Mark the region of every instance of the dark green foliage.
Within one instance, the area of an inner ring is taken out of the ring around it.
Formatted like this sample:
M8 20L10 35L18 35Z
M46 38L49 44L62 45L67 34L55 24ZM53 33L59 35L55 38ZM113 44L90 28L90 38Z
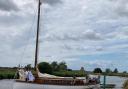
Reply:
M70 77L76 76L77 77L85 77L87 75L81 71L68 71L62 70L64 71L59 71L52 73L57 76Z
M118 73L118 69L116 67L114 71L112 72L117 73Z
M15 74L16 70L17 69L9 68L11 69L7 68L3 68L5 69L1 68L0 71L0 79L14 79Z
M0 79L14 79L14 75L16 74L0 74Z
M25 66L26 71L27 70L31 70L32 69L31 64L29 64Z
M127 71L122 72L125 73L127 73Z
M64 62L60 62L58 66L58 69L61 70L67 70L67 64Z
M58 63L55 61L51 63L52 70L54 71L58 71L59 70L58 67Z
M108 73L112 73L111 69L107 68L105 72Z
M93 72L96 73L102 73L102 72L101 68L95 68Z
M64 62L62 62L58 63L54 61L55 62L53 62L50 64L46 62L43 62L38 65L39 69L41 73L45 73L52 74L58 76L69 77L73 77L74 75L79 77L82 76L86 76L83 66L82 69L83 70L75 71L71 69L67 69L67 64Z
M52 70L55 71L67 70L67 64L64 62L57 63L56 61L55 61L51 63Z
M43 62L39 63L38 67L40 72L43 73L53 74L52 73L52 68L50 64L46 62Z
M67 69L67 71L74 71L71 69Z

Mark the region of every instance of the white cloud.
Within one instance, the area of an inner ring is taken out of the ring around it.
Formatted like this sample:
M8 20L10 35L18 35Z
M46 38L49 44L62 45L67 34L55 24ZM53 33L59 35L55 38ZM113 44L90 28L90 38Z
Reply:
M48 34L47 33L44 40L52 41L63 40L70 40L77 41L82 40L82 41L86 40L99 41L104 39L101 35L100 33L97 33L92 30L85 30L83 33L81 29L80 31L79 29L79 33L77 33L78 31L74 32L70 32L73 30L66 32L67 31L63 32L63 34L58 32L57 35L55 30L54 29L51 33L50 31Z
M128 27L124 27L120 29L106 35L107 38L112 40L115 39L113 40L118 39L127 39L128 37Z
M124 15L125 15L126 18L127 9L123 9L128 7L127 6L127 2L123 7L122 4L123 4L121 0L105 0L107 1L99 0L80 0L82 1L74 0L44 0L45 4L42 5L41 12L41 21L40 44L40 61L44 61L45 60L50 61L50 62L55 60L59 61L62 60L66 60L70 66L70 61L72 61L72 66L75 65L77 59L72 58L71 60L70 57L75 56L85 55L90 55L94 56L98 54L102 54L114 52L118 52L122 53L126 47L127 50L126 38L127 39L128 38L127 33L128 35L127 28L127 18L124 19ZM35 42L36 18L33 20L33 17L36 15L33 13L37 12L37 2L32 0L27 1L25 0L13 0L15 5L21 10L17 12L14 11L16 10L10 12L0 11L0 38L1 50L0 48L1 56L1 60L3 60L3 63L1 65L7 64L5 60L4 59L8 60L12 60L12 63L9 65L18 65L19 57L22 56L23 51L24 47L26 50L23 57L24 61L26 61L22 63L29 63L34 57ZM85 60L82 65L87 64L87 63L92 66L99 66L103 67L103 65L101 64L107 63L105 66L111 65L110 61L106 62L107 60L99 62L98 60L96 61L89 61L89 62ZM117 43L122 43L122 45L114 45ZM27 29L32 25L32 29ZM34 25L30 22L34 21ZM9 10L9 7L7 11L10 11L11 7ZM120 42L120 40L123 40L124 42Z
M5 11L18 11L19 9L17 5L12 1L14 0L0 0L0 10Z
M45 3L50 5L54 5L59 3L63 3L62 2L61 0L41 0L42 3Z

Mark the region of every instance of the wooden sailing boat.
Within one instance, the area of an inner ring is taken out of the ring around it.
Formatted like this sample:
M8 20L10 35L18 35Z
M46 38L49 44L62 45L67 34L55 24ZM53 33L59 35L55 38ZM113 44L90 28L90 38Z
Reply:
M38 71L38 60L39 46L39 39L40 25L40 16L41 4L40 0L39 0L38 5L38 12L37 27L36 42L35 57L35 68L36 74L34 83L39 84L45 84L56 85L60 85L57 87L65 86L67 87L74 86L74 89L76 89L75 86L79 87L79 89L84 89L82 88L87 89L90 87L92 88L100 84L96 83L97 82L91 83L90 83L86 81L84 80L86 79L76 79L65 77L61 77L48 74L45 73L45 74L40 73L39 69ZM50 88L52 89L52 87Z

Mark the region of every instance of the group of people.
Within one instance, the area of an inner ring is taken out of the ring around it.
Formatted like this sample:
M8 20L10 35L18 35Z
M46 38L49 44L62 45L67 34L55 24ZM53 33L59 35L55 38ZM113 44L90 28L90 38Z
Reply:
M88 83L96 83L96 84L100 83L100 75L90 75L88 78Z
M36 79L35 78L30 70L24 69L26 70L22 69L18 69L19 79L21 80L25 80L27 82L32 82Z

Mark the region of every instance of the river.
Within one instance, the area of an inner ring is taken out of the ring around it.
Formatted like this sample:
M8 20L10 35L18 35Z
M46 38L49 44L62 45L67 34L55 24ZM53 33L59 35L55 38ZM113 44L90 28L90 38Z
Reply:
M36 88L41 89L45 89L45 86L40 85L36 85L36 84L31 86L30 88L25 88L28 86L30 85L24 84L26 86L21 87L23 88L17 86L20 86L20 84L15 83L14 80L0 80L0 89L38 89ZM114 89L123 89L121 88L122 86L122 85L127 78L119 77L107 76L106 78L106 82L110 84L113 83L111 84L116 84L116 88ZM103 83L103 77L101 77L101 83ZM59 89L55 87L55 86L51 89L57 89ZM63 89L65 89L65 87L60 88ZM50 89L52 88L47 88ZM76 89L78 89L77 87Z
M113 76L107 76L106 79L106 84L116 84L116 88L114 89L123 89L121 88L125 80L126 81L128 78L121 77ZM103 76L102 75L101 80L102 85L104 80Z

